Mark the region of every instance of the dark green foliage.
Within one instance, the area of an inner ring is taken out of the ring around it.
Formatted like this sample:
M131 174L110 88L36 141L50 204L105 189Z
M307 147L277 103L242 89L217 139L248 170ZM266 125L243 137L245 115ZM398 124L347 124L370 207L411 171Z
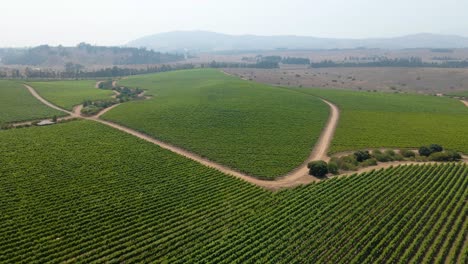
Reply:
M435 152L433 153L429 156L429 160L434 161L458 161L462 158L460 154L454 151L445 151L441 152Z
M359 162L362 162L370 158L371 158L371 156L369 152L370 151L358 151L354 153L354 156L357 158L355 159Z
M107 100L87 101L83 102L83 107L81 111L82 114L89 116L95 115L99 113L100 111L113 105L119 103L119 101L115 99L111 99Z
M439 152L443 151L443 147L437 144L431 144L429 147L429 148L431 151L431 153Z
M421 156L429 157L428 156L432 153L431 149L430 149L426 146L421 146L418 151Z
M332 161L331 160L328 164L328 172L336 175L337 174L339 173L339 169L337 163Z
M113 89L113 80L111 79L108 80L99 82L99 89L104 89L109 90Z
M325 176L328 172L328 166L326 162L321 160L319 161L313 161L308 164L309 172L309 174L317 177L321 177Z

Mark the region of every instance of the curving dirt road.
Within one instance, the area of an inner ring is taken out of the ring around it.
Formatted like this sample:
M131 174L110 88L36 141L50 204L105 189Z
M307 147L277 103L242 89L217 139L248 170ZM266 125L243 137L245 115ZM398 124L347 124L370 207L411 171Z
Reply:
M460 100L464 105L468 107L468 101L464 100Z
M194 153L159 140L145 134L121 125L108 121L100 119L99 117L120 104L117 104L105 109L95 116L91 117L86 117L81 115L81 105L74 108L72 113L50 103L40 96L32 87L25 85L33 96L45 104L55 109L68 113L73 117L78 117L83 119L95 121L139 138L151 143L204 165L222 172L244 180L255 185L271 190L276 190L285 188L289 188L320 181L320 179L308 175L307 163L314 160L328 160L327 151L334 134L339 118L339 109L333 104L323 99L322 100L330 107L331 111L329 119L322 134L308 159L299 167L288 174L273 181L263 180L258 179L202 157ZM352 172L336 176L337 177L349 175L397 165L426 164L421 162L394 162L381 164L377 166L365 168ZM465 162L467 161L465 156Z
M81 105L74 108L72 113L54 105L43 98L31 87L25 85L33 96L45 104L53 108L67 113L74 117L79 117L84 119L96 121L157 145L163 148L198 162L208 167L214 168L222 172L242 179L246 181L268 189L276 189L292 187L320 180L308 175L307 164L309 161L317 159L326 159L326 153L338 121L339 112L337 107L331 103L322 99L327 104L331 107L331 114L324 131L310 156L301 166L290 173L273 181L263 180L258 179L207 159L189 151L158 140L152 137L137 131L112 122L99 119L100 116L113 108L118 106L118 104L104 110L94 117L86 117L81 115Z
M71 112L61 108L49 102L40 96L31 86L24 84L24 85L29 91L32 95L44 104L50 107L59 111L65 112L66 113L70 115L74 115L75 114Z

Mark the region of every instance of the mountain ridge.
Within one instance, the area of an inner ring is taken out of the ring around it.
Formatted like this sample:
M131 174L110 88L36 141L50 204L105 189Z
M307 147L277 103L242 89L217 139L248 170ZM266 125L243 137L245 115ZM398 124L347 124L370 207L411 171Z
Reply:
M155 34L142 37L128 42L126 46L137 47L144 47L160 51L182 51L186 50L202 52L233 50L249 50L302 49L343 49L366 48L397 49L426 48L468 48L468 37L464 37L456 35L447 35L428 33L421 33L406 35L398 37L353 39L349 38L323 38L311 36L286 35L264 36L248 34L242 35L232 35L208 31L197 30L195 31L174 31Z

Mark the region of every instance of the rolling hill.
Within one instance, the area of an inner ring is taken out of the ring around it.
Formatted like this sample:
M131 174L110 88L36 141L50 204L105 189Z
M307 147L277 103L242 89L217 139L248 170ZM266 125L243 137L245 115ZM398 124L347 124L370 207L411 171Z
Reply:
M207 52L212 51L235 50L263 50L286 49L343 49L366 48L398 49L421 48L464 48L468 47L468 38L454 35L443 35L424 33L391 38L356 39L322 38L306 36L267 36L245 35L230 35L205 31L172 31L143 37L129 42L126 46L135 47L145 47L160 51L179 51L186 50Z

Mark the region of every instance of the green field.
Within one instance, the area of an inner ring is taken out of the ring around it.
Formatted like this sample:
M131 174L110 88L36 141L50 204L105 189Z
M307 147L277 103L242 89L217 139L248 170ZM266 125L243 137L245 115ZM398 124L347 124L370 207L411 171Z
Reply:
M436 143L461 152L468 153L468 108L457 100L432 96L405 94L373 93L337 90L331 90L300 88L294 88L294 90L309 94L320 96L333 102L340 108L341 114L337 130L330 149L331 153L349 150L355 150L363 148L390 147L416 147Z
M59 263L63 262L98 263L255 263L468 263L468 249L465 244L467 233L468 166L454 164L398 167L360 175L333 179L304 187L272 193L200 165L141 140L91 121L76 121L59 125L0 131L0 244L0 263Z
M63 113L50 108L44 105L30 94L28 90L20 83L11 81L0 80L0 124L24 121L35 120L43 118L53 117L55 115L62 117Z
M54 104L68 110L72 111L74 106L81 104L86 100L96 100L109 99L113 95L112 91L99 89L95 88L96 81L92 80L84 80L82 81L62 81L40 82L33 82L27 83L31 86L43 97Z
M146 89L148 95L154 96L149 100L125 103L105 114L103 118L135 129L162 140L192 151L209 159L262 178L270 179L285 174L304 162L310 153L328 118L329 109L327 105L314 96L305 96L296 92L241 80L226 75L216 70L206 70L175 71L174 72L130 77L120 82L121 85Z

